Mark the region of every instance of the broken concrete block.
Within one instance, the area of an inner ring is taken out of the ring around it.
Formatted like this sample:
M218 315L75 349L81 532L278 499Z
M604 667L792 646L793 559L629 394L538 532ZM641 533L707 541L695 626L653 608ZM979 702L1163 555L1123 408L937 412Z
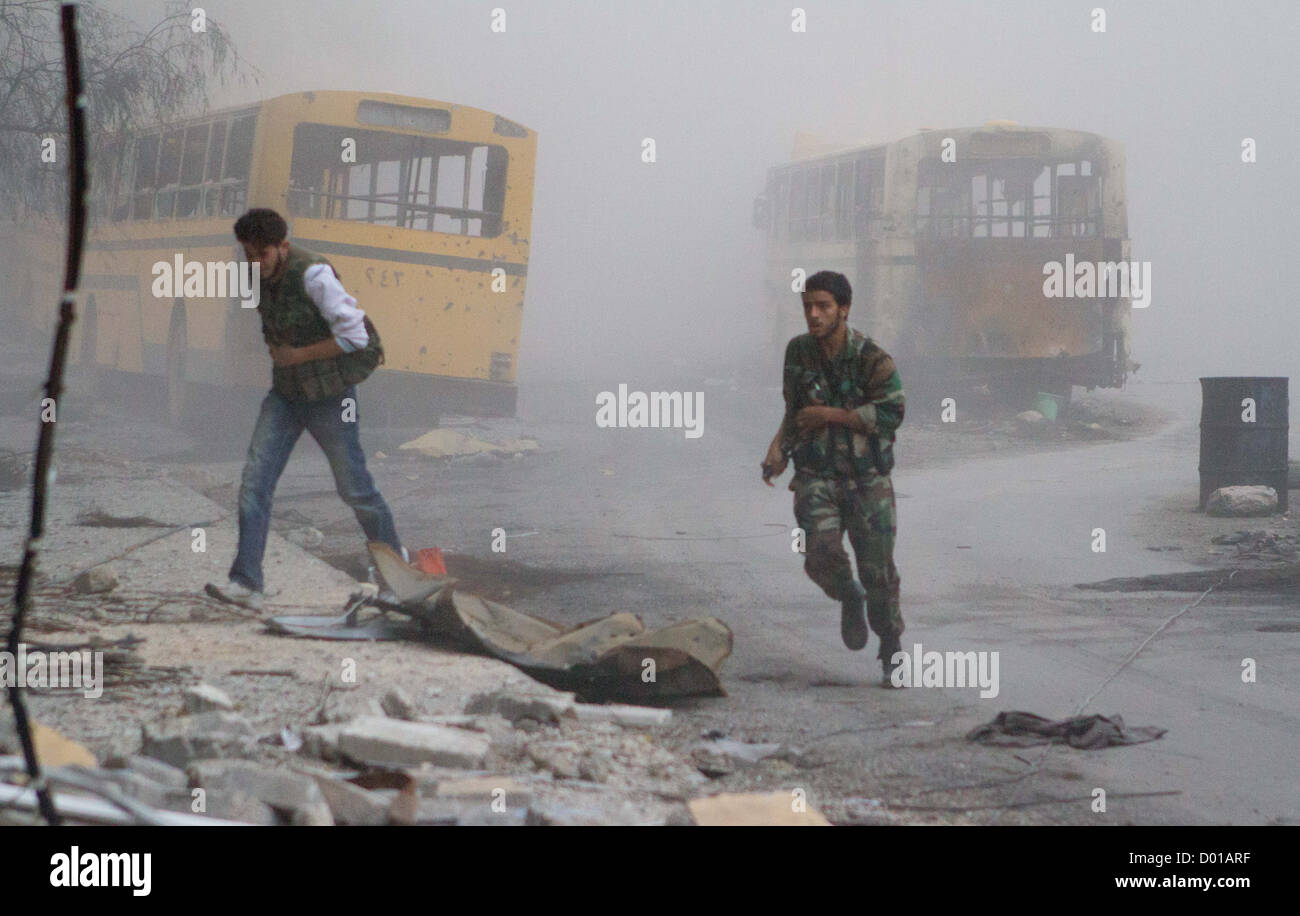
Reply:
M141 755L132 755L123 759L124 767L161 785L174 788L187 788L189 784L188 778L184 770L166 763L154 758Z
M411 698L399 688L393 688L386 692L380 703L381 709L384 714L391 718L408 721L415 721L419 716L419 709Z
M528 694L511 691L495 691L474 696L465 707L465 713L475 715L498 714L515 725L522 719L531 719L542 724L556 724L561 716L572 714L575 704L572 694L561 694L549 696Z
M498 776L481 776L439 781L437 785L436 792L437 797L477 800L487 806L499 808L526 807L532 802L532 790L509 777L497 775Z
M610 800L602 805L598 799L589 804L574 804L552 799L542 799L534 802L528 809L527 824L531 826L631 826L651 823L653 820L627 800L617 803Z
M382 795L362 788L339 778L317 774L313 777L336 823L351 826L382 826L389 822L390 800Z
M233 711L234 705L229 696L219 688L208 684L201 684L185 689L183 695L184 710L189 715L213 711Z
M580 777L580 765L584 751L576 742L549 742L537 741L529 744L525 750L526 755L538 768L549 772L557 779L576 779Z
M382 765L413 766L426 762L447 766L470 768L481 767L491 745L486 738L468 731L433 724L406 722L380 717L364 717L347 724L339 735L339 748L342 755L357 762Z
M1218 517L1247 517L1266 516L1276 512L1278 505L1277 491L1267 486L1253 485L1251 486L1230 486L1217 489L1208 497L1206 504L1207 514Z
M215 818L230 820L261 826L278 826L281 822L271 807L242 791L234 790L214 794L205 792L203 810L192 812Z
M88 594L101 593L110 591L118 586L119 580L114 567L107 565L101 565L82 573L73 580L73 590L80 594Z
M610 774L612 753L606 752L602 753L598 751L588 750L583 754L578 766L578 772L579 778L590 782L601 783L607 782Z
M610 722L627 727L652 727L668 725L672 719L672 710L621 704L576 704L573 709L578 720L584 722Z
M191 803L190 791L187 787L162 784L134 771L126 769L92 769L73 767L82 771L82 776L96 782L110 784L124 795L150 807L168 810L189 812Z
M224 793L242 792L260 801L290 820L295 826L327 826L333 824L333 818L323 795L312 777L286 769L268 767L245 760L217 759L195 760L187 769L193 787L205 789L209 799Z
M341 723L332 723L324 725L304 727L301 732L302 745L300 749L302 754L328 762L336 762L340 759L338 743L339 735L345 726Z
M253 758L259 756L253 727L242 717L230 712L212 711L142 726L142 743L141 754L182 769L195 759L232 757Z

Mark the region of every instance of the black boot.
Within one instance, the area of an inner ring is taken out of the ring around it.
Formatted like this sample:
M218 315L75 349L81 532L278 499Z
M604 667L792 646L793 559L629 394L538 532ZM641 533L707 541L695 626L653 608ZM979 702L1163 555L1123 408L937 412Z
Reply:
M899 666L893 662L894 654L902 650L899 636L882 637L879 657L882 667L882 686L888 688L899 686L893 683L893 674Z
M868 640L868 630L864 614L864 592L857 582L853 582L848 586L849 596L842 600L841 631L843 641L847 648L856 651L865 648Z

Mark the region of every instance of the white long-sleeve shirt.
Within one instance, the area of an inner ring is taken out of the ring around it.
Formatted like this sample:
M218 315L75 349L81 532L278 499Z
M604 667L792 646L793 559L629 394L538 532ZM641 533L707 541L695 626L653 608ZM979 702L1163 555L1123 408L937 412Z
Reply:
M357 301L346 292L330 267L324 264L317 264L309 267L304 274L304 288L329 325L335 341L344 352L352 352L364 348L368 342L368 334L364 326L364 312L358 308Z

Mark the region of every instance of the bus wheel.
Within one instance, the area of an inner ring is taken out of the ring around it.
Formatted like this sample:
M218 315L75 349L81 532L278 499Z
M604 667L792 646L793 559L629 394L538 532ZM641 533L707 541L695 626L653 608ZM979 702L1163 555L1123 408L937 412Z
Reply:
M187 414L188 398L188 385L186 379L186 365L187 339L186 314L183 304L178 303L174 308L170 325L166 355L166 410L168 422L174 427L179 428L183 425Z

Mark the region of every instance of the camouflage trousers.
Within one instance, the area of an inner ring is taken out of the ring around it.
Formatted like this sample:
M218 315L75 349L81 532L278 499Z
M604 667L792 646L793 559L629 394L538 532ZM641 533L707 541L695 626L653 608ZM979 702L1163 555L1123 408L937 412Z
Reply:
M852 593L853 571L843 544L843 535L847 532L857 563L858 576L865 591L869 626L882 639L882 651L891 644L896 644L904 629L899 602L899 576L892 558L896 533L896 504L891 480L888 476L872 475L856 480L841 478L820 478L797 475L789 487L794 493L794 510L797 523L805 531L805 572L831 598L841 601Z

